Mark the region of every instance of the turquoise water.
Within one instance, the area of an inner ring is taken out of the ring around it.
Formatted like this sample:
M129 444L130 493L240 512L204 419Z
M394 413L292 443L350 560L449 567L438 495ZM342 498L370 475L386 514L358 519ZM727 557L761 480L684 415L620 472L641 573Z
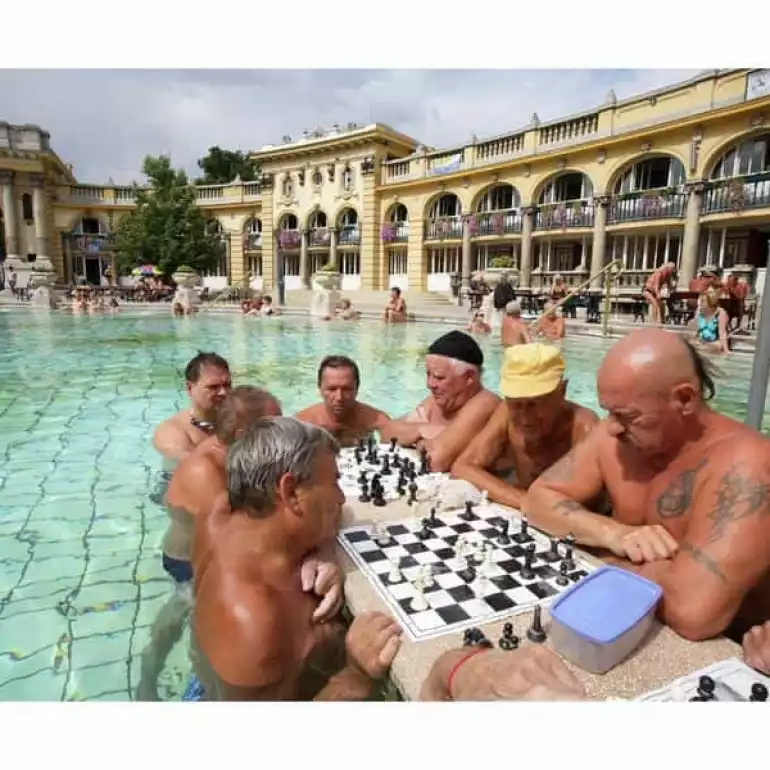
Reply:
M13 310L0 314L0 700L129 700L137 683L140 653L148 643L150 625L173 589L160 566L159 547L166 523L164 512L147 499L160 463L149 442L156 424L187 404L182 379L183 366L200 349L217 351L231 362L235 384L260 384L278 396L287 415L316 401L316 367L325 353L343 353L356 359L362 371L361 397L395 416L410 410L425 394L421 351L445 329L438 325L314 324L304 319L247 319L237 315L204 314L192 319L173 319L166 315L124 314L113 317L84 317ZM608 343L577 337L565 342L571 398L597 409L593 374ZM719 380L716 407L742 419L745 409L750 360L731 359L731 378ZM161 678L161 698L178 698L188 671L184 638L175 648ZM501 352L493 339L482 340L487 356L485 383L495 389Z

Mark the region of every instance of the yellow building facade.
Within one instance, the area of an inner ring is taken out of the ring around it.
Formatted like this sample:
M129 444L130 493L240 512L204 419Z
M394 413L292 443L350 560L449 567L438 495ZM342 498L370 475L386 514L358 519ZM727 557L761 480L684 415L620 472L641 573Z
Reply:
M453 274L467 280L474 271L501 264L517 269L521 286L544 287L560 273L569 285L578 285L612 259L622 260L621 292L638 292L648 274L667 261L677 262L683 287L704 264L741 273L762 290L770 240L770 70L710 70L689 81L621 101L612 93L594 110L543 123L535 113L528 125L514 131L452 148L435 150L383 124L335 126L253 152L263 174L258 182L196 187L197 199L226 244L220 265L204 279L213 289L229 285L271 289L282 275L287 292L308 286L312 274L329 263L341 271L343 291L380 290L395 286L411 291L449 292ZM133 207L133 188L79 184L51 148L49 135L39 127L0 124L0 225L6 265L50 264L64 283L82 277L98 283L110 267L114 276L112 241L117 222Z

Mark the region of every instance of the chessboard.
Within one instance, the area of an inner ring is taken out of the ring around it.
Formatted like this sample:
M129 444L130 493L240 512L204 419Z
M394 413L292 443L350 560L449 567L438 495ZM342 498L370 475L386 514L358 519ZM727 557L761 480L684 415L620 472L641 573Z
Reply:
M434 507L429 516L385 523L381 521L345 528L338 535L338 541L367 578L412 641L422 641L511 616L551 602L559 594L588 574L595 567L574 556L574 542L553 540L531 527L526 520L495 504L467 502L465 508L439 513Z
M394 441L389 444L377 444L372 441L366 442L362 440L356 447L346 448L341 451L338 460L341 488L347 499L381 506L402 498L411 505L418 500L435 494L442 481L449 477L445 474L434 474L429 471L426 456L411 449L398 447Z
M663 688L646 694L636 699L640 701L659 702L717 701L726 702L767 702L770 685L770 678L755 670L738 658L733 657L675 680Z

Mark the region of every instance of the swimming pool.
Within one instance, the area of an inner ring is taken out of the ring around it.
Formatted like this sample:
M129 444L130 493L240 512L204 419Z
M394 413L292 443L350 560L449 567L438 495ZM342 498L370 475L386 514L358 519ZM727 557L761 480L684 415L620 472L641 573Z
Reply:
M150 443L155 425L186 403L181 373L186 362L200 349L215 350L230 360L236 384L260 384L278 396L287 415L317 400L315 381L317 364L323 355L334 352L352 356L362 369L361 396L394 416L404 413L425 396L421 353L445 328L439 325L323 324L288 317L262 320L212 313L189 319L173 319L164 314L125 313L114 317L87 317L12 310L0 314L0 700L129 700L138 680L139 656L147 644L151 624L173 588L159 565L159 545L166 525L165 513L147 498L160 462ZM565 341L570 397L597 409L593 375L608 342L579 336ZM734 357L730 363L731 379L718 381L717 409L743 418L751 361ZM176 699L182 692L188 670L185 638L175 648L161 679L161 698ZM485 383L495 389L501 352L495 339L482 340L487 357Z

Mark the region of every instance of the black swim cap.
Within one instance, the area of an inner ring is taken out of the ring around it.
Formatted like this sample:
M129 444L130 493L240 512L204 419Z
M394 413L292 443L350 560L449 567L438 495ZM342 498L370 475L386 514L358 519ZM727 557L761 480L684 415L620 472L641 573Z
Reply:
M427 350L428 355L438 355L459 360L478 367L483 365L483 353L477 342L470 336L457 330L453 330L434 341Z

